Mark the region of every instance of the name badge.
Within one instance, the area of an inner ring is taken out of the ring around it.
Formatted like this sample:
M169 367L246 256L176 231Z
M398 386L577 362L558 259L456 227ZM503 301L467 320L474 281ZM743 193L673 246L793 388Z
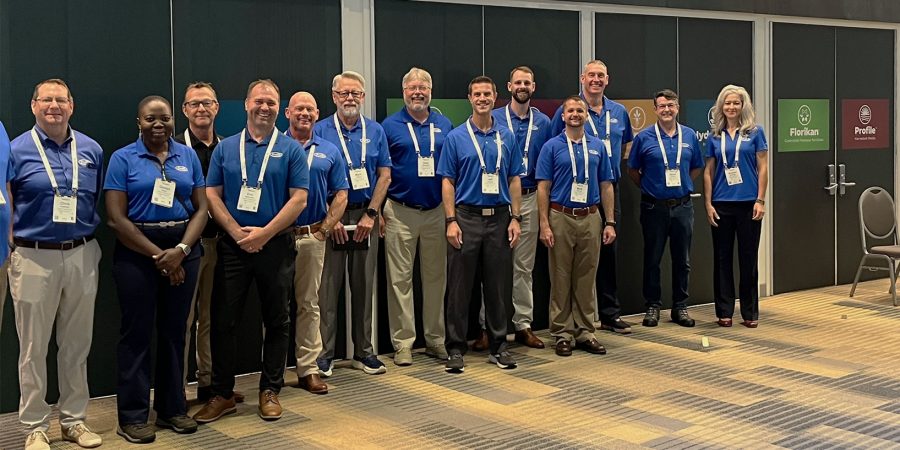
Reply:
M494 173L482 173L482 194L499 194L499 179L498 174Z
M75 196L70 196L54 195L53 210L53 214L52 221L56 223L76 223L76 216L77 200Z
M6 205L6 200L1 191L0 193L0 205Z
M725 168L725 175L727 183L729 186L742 184L742 177L739 168L735 167L731 168Z
M571 189L570 201L577 203L587 203L588 183L580 183L573 181Z
M359 168L355 169L350 169L350 179L353 191L354 190L366 189L370 187L368 175L365 168Z
M676 169L666 169L665 172L666 183L666 187L681 187L681 175L680 171L677 167Z
M613 156L611 148L611 143L609 139L603 139L603 141L606 151L608 157L611 158Z
M251 187L244 184L241 188L237 206L237 210L255 213L258 211L259 204L261 197L261 187Z
M174 196L176 187L176 182L165 180L158 178L154 182L154 187L151 198L151 203L160 206L171 208L173 205Z
M435 177L434 162L434 157L418 157L418 177Z

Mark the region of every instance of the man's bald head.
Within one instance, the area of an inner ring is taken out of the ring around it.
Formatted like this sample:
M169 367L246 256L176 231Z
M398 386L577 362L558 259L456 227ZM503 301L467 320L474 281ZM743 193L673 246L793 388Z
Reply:
M305 91L299 91L291 96L288 107L285 110L285 116L289 121L292 135L296 138L300 136L308 138L310 136L312 128L319 117L319 111L317 107L317 103L313 95Z

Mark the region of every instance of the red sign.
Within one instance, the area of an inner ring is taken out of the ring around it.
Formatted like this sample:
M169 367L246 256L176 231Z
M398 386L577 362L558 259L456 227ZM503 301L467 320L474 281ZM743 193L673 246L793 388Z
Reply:
M889 99L843 99L841 117L842 149L857 149L888 148L889 144L890 128Z

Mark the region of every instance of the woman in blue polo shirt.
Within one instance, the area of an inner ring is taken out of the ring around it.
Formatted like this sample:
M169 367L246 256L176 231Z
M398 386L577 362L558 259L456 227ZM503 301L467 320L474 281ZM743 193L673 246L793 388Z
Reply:
M117 236L113 266L122 315L118 355L118 434L132 443L146 443L155 440L155 429L148 423L151 369L151 339L155 324L157 337L154 408L157 413L156 425L180 433L191 433L197 430L197 423L188 417L182 383L185 326L198 274L200 259L197 243L207 220L207 203L204 178L200 162L193 150L173 140L174 120L170 103L160 96L148 96L139 103L137 123L141 133L137 141L116 151L110 159L104 186L108 223Z
M756 123L754 110L748 92L742 86L728 85L721 90L713 110L714 127L707 142L706 163L704 174L704 196L706 200L707 217L712 229L714 256L714 289L715 305L718 326L731 327L735 304L733 261L734 240L737 236L740 277L739 297L742 325L755 329L758 325L758 274L757 259L761 230L761 222L765 212L765 197L768 181L767 156L768 145L763 129Z

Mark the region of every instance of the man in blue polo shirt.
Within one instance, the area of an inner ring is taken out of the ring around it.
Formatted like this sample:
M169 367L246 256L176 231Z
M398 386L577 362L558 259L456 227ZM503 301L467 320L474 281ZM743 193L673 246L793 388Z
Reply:
M534 175L540 151L546 141L552 137L550 119L536 108L529 107L536 88L533 71L528 66L518 66L511 71L507 87L511 95L511 100L506 106L494 109L492 115L495 123L505 126L513 132L523 157L523 165L526 176L521 178L521 207L520 212L522 216L520 241L513 251L513 271L512 302L514 309L512 320L516 331L515 335L518 342L531 348L544 348L544 343L532 333L533 307L532 275L539 231L538 212L536 197L537 184Z
M618 223L621 212L618 182L622 174L621 166L626 146L632 139L632 129L627 111L622 105L605 97L605 90L609 83L609 74L606 64L599 60L592 60L586 64L580 78L581 86L581 96L589 106L589 119L585 126L585 132L600 139L611 163L615 201L614 215L610 216L605 215L605 211L601 210L602 219L606 222ZM616 249L618 240L615 240L609 244L602 244L596 278L596 294L601 329L623 334L632 333L631 325L620 318L621 308L617 295ZM554 135L560 133L565 127L561 114L563 107L559 108L553 118Z
M566 124L565 131L548 141L543 148L537 165L538 195L541 240L548 249L551 279L550 318L550 332L556 339L555 351L558 356L570 356L572 352L572 340L576 340L575 347L594 354L605 354L606 350L595 338L594 316L596 303L593 296L595 278L601 244L610 244L616 237L614 224L606 223L602 227L597 205L601 203L608 216L612 214L614 206L611 169L602 140L585 132L584 124L588 117L588 106L580 96L572 96L563 101L563 114Z
M320 330L319 296L327 239L342 216L346 205L349 186L346 176L346 164L340 152L333 144L313 135L313 128L319 116L316 99L308 92L297 92L291 98L285 113L291 127L284 133L302 145L307 153L306 160L310 173L309 192L307 206L297 219L295 230L296 268L293 281L297 307L295 321L295 330L298 386L314 394L326 394L329 386L321 380L316 361L322 350L322 340Z
M368 374L380 374L386 372L386 366L376 357L372 335L372 322L378 237L371 234L384 232L380 213L391 179L391 163L384 131L378 123L362 115L360 110L366 95L364 78L356 72L346 71L334 77L331 96L338 112L315 125L314 131L316 135L340 149L348 167L347 175L350 186L347 206L341 221L335 225L331 239L340 246L351 240L355 242L352 249L338 250L332 245L327 246L320 295L322 350L318 362L321 375L328 376L332 374L337 326L337 311L340 293L344 286L344 273L349 275L351 311L351 336L354 348L352 367ZM348 233L344 225L352 225L356 230Z
M448 372L461 373L465 367L463 356L467 349L468 314L477 268L482 267L482 288L486 322L489 333L489 361L504 369L516 368L516 362L507 350L506 335L508 320L507 308L511 302L512 278L512 250L518 243L520 235L520 200L521 192L520 177L524 172L521 150L512 132L495 122L491 114L496 96L496 86L488 76L477 76L468 85L468 96L473 112L465 124L453 130L446 138L437 171L442 178L442 196L447 225L446 237L450 245L448 249L448 292L446 310L446 346L449 356L445 367Z
M103 150L93 139L70 128L69 121L74 109L74 100L65 82L59 79L48 79L37 84L30 104L37 124L11 142L10 158L15 175L10 182L13 216L13 242L16 247L10 257L9 280L19 340L19 377L20 389L19 418L29 432L24 446L28 449L49 449L50 408L45 399L47 390L47 352L55 321L56 329L60 421L63 438L84 447L101 446L101 437L87 428L85 420L89 394L86 366L92 340L95 296L97 292L101 249L93 235L100 220L97 209L102 184Z
M211 340L213 369L211 388L213 396L193 418L202 423L210 422L236 411L233 392L237 345L236 333L251 283L256 281L265 333L263 348L263 362L259 385L259 416L265 420L277 420L283 413L277 396L282 385L289 340L289 295L293 278L295 253L291 231L297 218L306 205L309 174L304 151L297 142L282 135L275 126L279 110L280 90L272 80L256 80L249 85L245 105L248 118L246 128L239 133L221 141L213 153L207 177L207 191L212 215L226 234L219 242L211 308L212 316Z
M12 179L14 172L11 166L10 153L10 143L8 135L1 121L0 123L0 179L8 181ZM7 276L9 249L7 240L0 240L0 253L0 325L2 325L2 319L3 309L5 302L8 279ZM0 201L0 229L8 229L10 220L10 209L9 204L11 200L7 191L6 183L0 183L0 196L2 196L2 201Z
M441 207L441 180L435 173L445 138L452 127L450 120L430 106L432 87L432 77L427 71L414 67L401 79L405 107L382 122L387 138L393 167L387 202L384 207L387 274L388 311L395 365L401 366L412 365L412 347L416 337L413 295L413 266L418 252L422 291L422 323L427 355L446 361L444 321L444 296L446 277L446 241L444 237L444 212Z
M674 91L664 89L654 95L655 110L659 119L655 125L644 130L637 135L632 146L628 161L628 175L641 189L640 219L644 240L643 265L643 294L647 309L643 322L644 326L653 327L658 325L661 307L660 262L667 240L670 240L670 250L672 261L672 285L673 304L671 312L672 321L682 326L693 327L695 322L687 313L688 285L690 268L689 257L692 236L693 218L693 208L690 195L693 191L693 179L698 176L704 165L703 154L693 130L676 122L679 109L678 96Z

